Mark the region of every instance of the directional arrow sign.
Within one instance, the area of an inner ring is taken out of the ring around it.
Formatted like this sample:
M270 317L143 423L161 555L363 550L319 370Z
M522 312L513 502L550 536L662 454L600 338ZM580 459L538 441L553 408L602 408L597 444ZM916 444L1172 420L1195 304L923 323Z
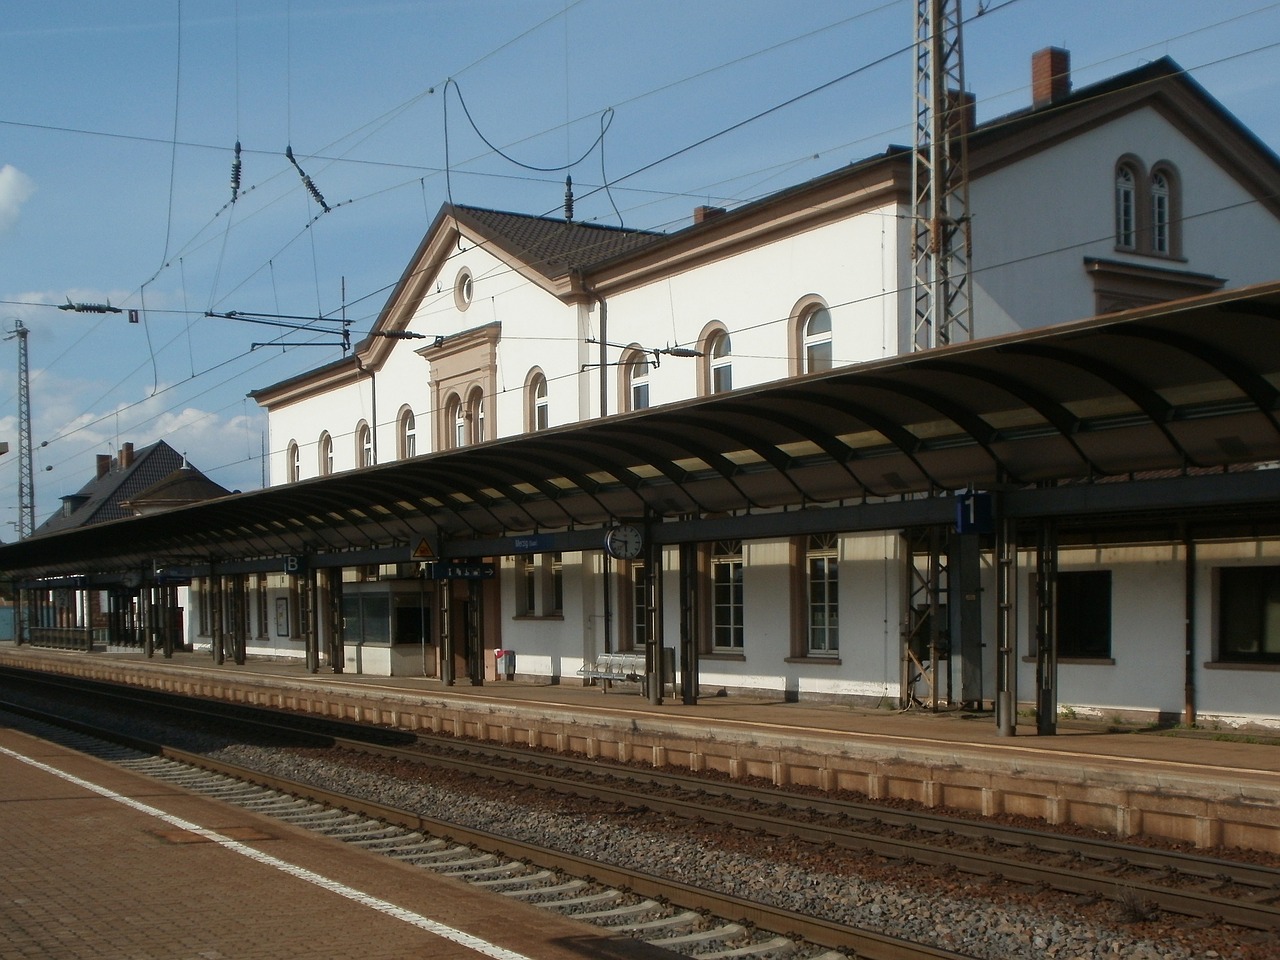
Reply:
M433 580L452 579L492 579L496 574L496 566L491 563L475 563L438 562L424 565L424 578Z

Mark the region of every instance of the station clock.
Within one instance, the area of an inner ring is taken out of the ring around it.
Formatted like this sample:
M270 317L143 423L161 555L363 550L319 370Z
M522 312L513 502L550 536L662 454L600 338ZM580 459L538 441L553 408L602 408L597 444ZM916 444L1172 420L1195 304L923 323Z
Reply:
M633 559L640 554L643 544L643 538L641 532L636 526L628 524L621 524L610 527L606 532L604 542L604 549L611 556L618 559Z

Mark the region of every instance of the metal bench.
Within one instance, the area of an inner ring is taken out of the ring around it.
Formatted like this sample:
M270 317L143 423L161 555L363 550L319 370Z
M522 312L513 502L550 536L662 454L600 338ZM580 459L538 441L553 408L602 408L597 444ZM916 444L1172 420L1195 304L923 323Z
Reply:
M593 661L585 661L577 673L585 679L600 680L602 692L607 693L611 684L619 681L640 683L641 692L647 694L647 677L645 671L645 653L641 651L598 653ZM673 696L676 691L674 649L663 648L664 679L671 684Z

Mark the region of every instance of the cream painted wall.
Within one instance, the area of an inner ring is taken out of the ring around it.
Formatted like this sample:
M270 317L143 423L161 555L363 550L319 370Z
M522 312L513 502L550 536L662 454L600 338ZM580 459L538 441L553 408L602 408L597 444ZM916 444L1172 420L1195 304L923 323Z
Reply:
M1274 278L1280 223L1168 121L1152 110L1141 110L999 169L973 182L975 327L980 337L1084 318L1093 313L1093 287L1082 265L1085 256L1222 276L1231 287ZM891 205L751 247L609 297L607 341L651 347L692 344L710 321L725 323L733 342L733 382L738 388L787 377L791 309L805 295L820 295L832 309L836 361L850 363L893 355L908 338L912 316L909 222L902 208ZM550 423L570 424L600 414L599 305L563 302L469 240L449 255L408 327L426 339L398 341L377 375L380 461L395 458L395 415L406 402L417 414L419 454L433 451L430 373L431 340L498 321L502 327L495 392L489 406L490 435L513 436L524 430L526 376L535 365L548 377ZM708 657L700 664L704 694L725 687L894 700L900 682L901 546L897 535L846 536L840 558L840 656L838 662L791 661L789 546L781 540L746 544L746 645L742 659ZM1113 570L1112 663L1062 664L1059 704L1103 718L1132 711L1180 712L1183 704L1183 561L1179 547L1063 552L1062 570ZM576 669L604 644L604 605L599 552L565 556L564 619L516 618L513 566L502 565L503 644L517 653L517 672L577 682ZM1279 725L1275 671L1203 666L1212 660L1214 565L1280 561L1276 545L1199 548L1196 569L1197 687L1201 716ZM1113 177L1116 158L1131 151L1148 163L1170 160L1181 174L1184 259L1178 261L1116 252L1113 234ZM303 477L316 475L316 439L324 428L334 435L337 470L355 465L354 425L372 416L368 379L271 412L272 482L283 478L286 442L299 441ZM665 357L649 379L653 406L694 396L700 359ZM1028 660L1028 557L1022 556L1019 580L1017 684L1024 705L1034 700L1034 663ZM984 695L994 696L994 590L989 559L984 557ZM678 646L678 581L673 556L666 560L666 645ZM459 269L471 271L475 297L460 311L453 295ZM617 412L619 367L607 366L607 409ZM608 347L607 357L616 364L621 351Z
M1155 109L1146 108L1019 161L972 182L974 304L977 334L984 337L1081 319L1094 314L1093 287L1082 263L1086 256L1121 261L1157 269L1193 271L1225 278L1229 288L1276 279L1274 251L1280 243L1280 222L1234 179ZM1139 255L1116 250L1114 239L1114 181L1116 160L1130 152L1143 160L1148 169L1157 161L1171 161L1180 173L1183 204L1183 259L1173 259Z

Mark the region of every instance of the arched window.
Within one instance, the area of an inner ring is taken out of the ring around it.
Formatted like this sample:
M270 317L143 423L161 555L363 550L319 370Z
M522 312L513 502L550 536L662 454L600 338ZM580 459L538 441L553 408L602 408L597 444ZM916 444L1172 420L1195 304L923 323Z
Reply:
M1115 196L1115 241L1117 250L1160 257L1179 257L1181 253L1180 223L1181 215L1180 183L1176 167L1165 159L1152 164L1149 175L1142 160L1133 154L1126 154L1116 163Z
M318 444L318 470L320 475L325 476L332 474L334 467L332 436L325 430L320 436Z
M1115 238L1116 246L1123 249L1135 249L1137 245L1138 224L1137 187L1137 177L1133 165L1126 162L1117 166L1115 182Z
M466 417L470 422L470 441L476 443L480 443L487 439L485 419L486 415L483 392L478 386L469 393L466 413Z
M1154 165L1150 180L1151 234L1151 252L1160 256L1181 257L1181 195L1180 182L1177 169L1167 161L1161 160Z
M713 338L709 352L710 364L710 385L712 393L720 393L729 391L733 388L732 379L731 346L730 336L727 332L723 332Z
M698 391L700 395L705 395L725 392L732 389L732 371L731 342L728 332L723 323L713 320L703 328L698 340L699 364Z
M372 432L368 423L361 421L356 427L356 462L359 467L365 467L373 465Z
M533 369L527 378L526 383L525 418L527 431L534 431L546 429L549 425L548 384L546 376L539 369Z
M416 418L411 408L403 407L398 418L398 459L407 459L416 456Z
M300 478L300 452L297 442L291 440L288 445L286 456L286 482L297 482Z
M461 448L467 444L466 413L460 397L456 393L450 395L445 405L446 421L450 428L448 447L453 448Z
M1153 252L1166 255L1170 252L1171 234L1171 201L1169 180L1163 172L1157 171L1151 177L1151 190L1152 248Z
M832 369L832 324L830 312L824 305L819 305L810 310L803 318L801 332L803 365L802 372L810 373Z
M648 409L650 405L650 395L649 386L650 366L648 354L637 348L631 350L625 357L621 368L623 372L626 409L630 411Z

